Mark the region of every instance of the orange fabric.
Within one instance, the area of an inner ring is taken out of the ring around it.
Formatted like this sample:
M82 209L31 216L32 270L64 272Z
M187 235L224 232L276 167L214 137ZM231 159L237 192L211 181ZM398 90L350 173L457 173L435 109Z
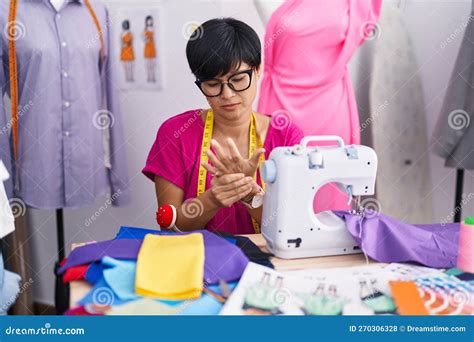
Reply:
M17 70L16 47L15 37L18 0L10 0L9 9L9 14L7 27L8 35L8 44L9 66L10 89L12 120L13 150L14 158L14 162L16 162L18 158L18 77ZM105 54L105 49L103 37L103 33L96 15L89 1L90 0L85 0L85 3L91 15L99 33L100 42L101 46L100 51L100 57L101 63L103 63Z
M400 315L428 315L428 311L425 306L423 301L420 296L418 289L415 282L409 281L391 281L390 286L392 294L397 306L397 310Z
M133 36L130 31L122 36L122 41L121 60L124 61L132 61L135 59L133 47L132 42L133 44Z
M154 41L154 32L149 30L145 30L144 34L145 36L145 47L144 54L145 58L147 58L151 59L156 57L156 51Z

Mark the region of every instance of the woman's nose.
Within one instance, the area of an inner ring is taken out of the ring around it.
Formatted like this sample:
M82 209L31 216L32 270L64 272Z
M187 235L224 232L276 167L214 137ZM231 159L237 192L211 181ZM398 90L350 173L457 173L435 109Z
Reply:
M230 88L228 83L224 83L223 86L223 90L221 96L224 99L230 98L234 96L235 94L235 92Z

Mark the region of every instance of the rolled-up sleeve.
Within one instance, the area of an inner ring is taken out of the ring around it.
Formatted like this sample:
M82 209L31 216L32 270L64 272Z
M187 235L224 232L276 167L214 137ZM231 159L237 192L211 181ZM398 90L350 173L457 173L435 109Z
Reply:
M294 124L289 124L285 136L285 141L283 145L284 146L292 146L296 144L299 144L302 139L304 135L302 131L299 127Z
M163 123L158 131L155 141L152 146L147 158L146 165L142 171L145 176L154 181L156 175L157 176L161 177L172 183L185 191L186 185L186 170L183 161L182 154L182 150L179 139L173 136L171 127L166 122Z

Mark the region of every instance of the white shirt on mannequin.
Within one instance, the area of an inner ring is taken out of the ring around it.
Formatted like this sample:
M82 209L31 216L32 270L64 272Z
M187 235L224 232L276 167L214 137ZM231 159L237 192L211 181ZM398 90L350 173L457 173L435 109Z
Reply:
M256 7L258 13L262 21L265 26L267 25L273 12L285 2L285 0L254 0L254 3Z
M67 0L50 0L51 3L58 13L60 10L63 6L66 1Z

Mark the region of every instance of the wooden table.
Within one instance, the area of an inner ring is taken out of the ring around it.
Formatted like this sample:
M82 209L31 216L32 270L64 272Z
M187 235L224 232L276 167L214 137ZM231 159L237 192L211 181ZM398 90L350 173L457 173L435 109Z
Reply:
M281 271L297 270L315 268L345 267L366 265L366 260L365 255L360 253L358 254L319 257L295 259L283 259L276 257L271 257L271 261L275 267L276 270ZM86 281L74 281L70 283L70 307L72 308L76 306L78 301L82 298L90 291L91 287ZM252 234L248 235L242 235L247 237L251 240L264 251L268 252L264 238L261 234ZM377 263L369 259L369 263L375 265ZM82 244L74 244L72 248L80 246Z

